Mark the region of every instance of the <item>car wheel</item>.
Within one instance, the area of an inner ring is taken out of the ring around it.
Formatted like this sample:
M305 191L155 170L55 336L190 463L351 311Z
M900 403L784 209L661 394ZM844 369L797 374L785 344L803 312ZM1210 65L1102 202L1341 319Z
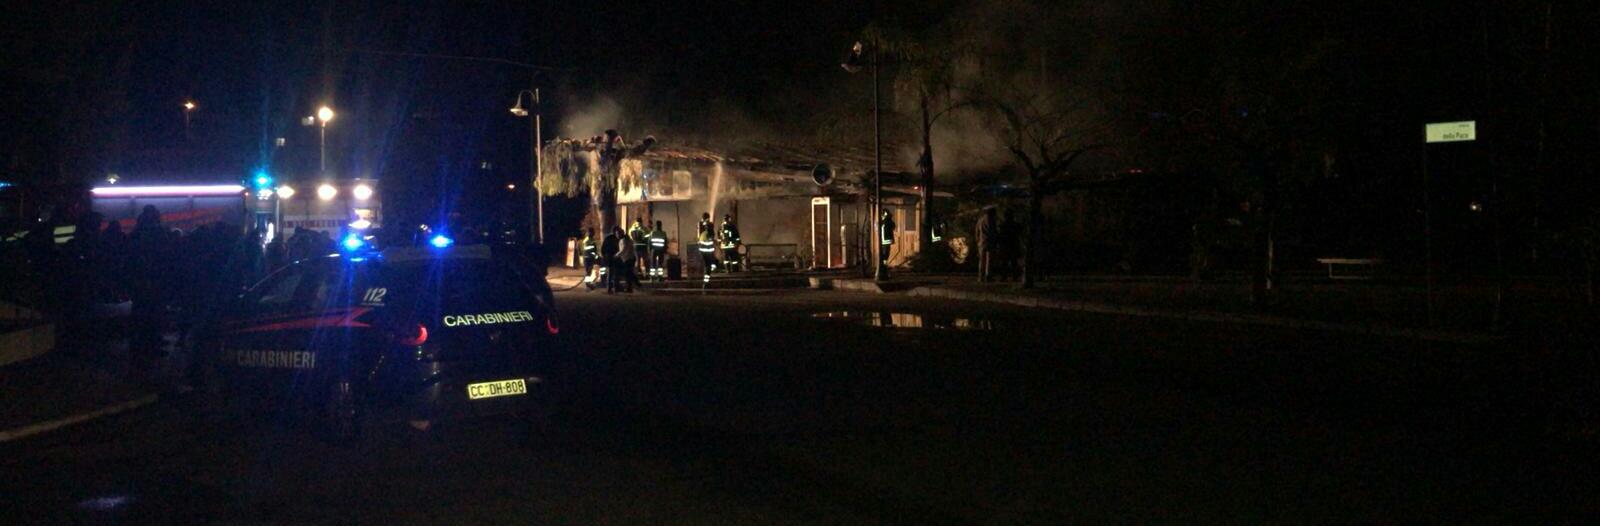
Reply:
M323 412L325 430L329 439L336 443L345 444L352 443L361 437L363 412L361 407L359 392L356 384L349 379L340 377L330 382L323 404Z

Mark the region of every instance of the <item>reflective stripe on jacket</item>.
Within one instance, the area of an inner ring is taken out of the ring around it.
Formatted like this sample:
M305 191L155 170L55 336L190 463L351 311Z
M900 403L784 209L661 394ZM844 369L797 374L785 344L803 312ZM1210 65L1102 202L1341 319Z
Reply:
M76 225L60 225L53 228L54 244L67 244L75 235L77 229Z

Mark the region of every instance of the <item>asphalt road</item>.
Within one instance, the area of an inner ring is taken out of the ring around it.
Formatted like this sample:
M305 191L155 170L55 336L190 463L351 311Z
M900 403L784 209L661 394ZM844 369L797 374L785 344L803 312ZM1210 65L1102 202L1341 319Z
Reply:
M386 427L353 448L325 444L286 422L284 432L245 434L198 428L177 403L167 403L0 449L0 519L8 523L215 524L1058 524L1064 522L1401 522L1463 519L1487 522L1543 522L1595 511L1592 449L1547 437L1547 401L1504 346L1466 347L1239 326L1086 315L840 292L767 291L712 294L558 294L565 343L578 357L574 396L547 435L529 443L506 421L482 421L439 427L429 433ZM879 327L872 319L925 327Z

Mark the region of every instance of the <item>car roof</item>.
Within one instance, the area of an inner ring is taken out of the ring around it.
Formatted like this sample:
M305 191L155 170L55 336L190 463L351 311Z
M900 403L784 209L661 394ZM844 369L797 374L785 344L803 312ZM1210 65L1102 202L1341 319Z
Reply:
M466 245L464 246L454 246L442 249L426 247L396 247L383 249L378 253L381 260L388 262L400 262L434 260L477 259L491 259L491 248L486 245Z

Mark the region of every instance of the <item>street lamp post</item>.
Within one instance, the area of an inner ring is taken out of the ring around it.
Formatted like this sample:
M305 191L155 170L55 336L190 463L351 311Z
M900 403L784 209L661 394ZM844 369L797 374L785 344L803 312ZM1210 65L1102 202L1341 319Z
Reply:
M319 126L319 171L321 175L326 176L326 124L336 116L329 106L323 106L318 109L316 116Z
M284 236L282 221L283 202L292 198L296 190L291 186L286 184L277 188L275 193L276 197L275 202L275 212L274 216L275 222L275 235L280 236Z
M536 87L531 90L523 90L518 93L514 107L510 109L511 113L518 117L528 117L529 111L522 107L522 95L527 94L534 109L530 135L531 145L530 163L532 196L534 212L534 224L533 241L542 246L544 241L543 212L542 208L543 200L541 185L542 152L540 147L542 143L542 112L540 106L539 89Z
M861 60L868 59L872 74L874 151L873 194L873 201L870 214L872 225L872 240L869 244L875 261L874 280L881 281L886 279L887 254L880 238L884 233L879 231L882 227L882 166L880 125L879 46L875 35L871 43L871 58L866 59L863 42L856 42L842 67L851 74L861 70Z
M196 103L191 100L187 100L182 103L184 120L185 143L191 142L191 114L197 107Z

